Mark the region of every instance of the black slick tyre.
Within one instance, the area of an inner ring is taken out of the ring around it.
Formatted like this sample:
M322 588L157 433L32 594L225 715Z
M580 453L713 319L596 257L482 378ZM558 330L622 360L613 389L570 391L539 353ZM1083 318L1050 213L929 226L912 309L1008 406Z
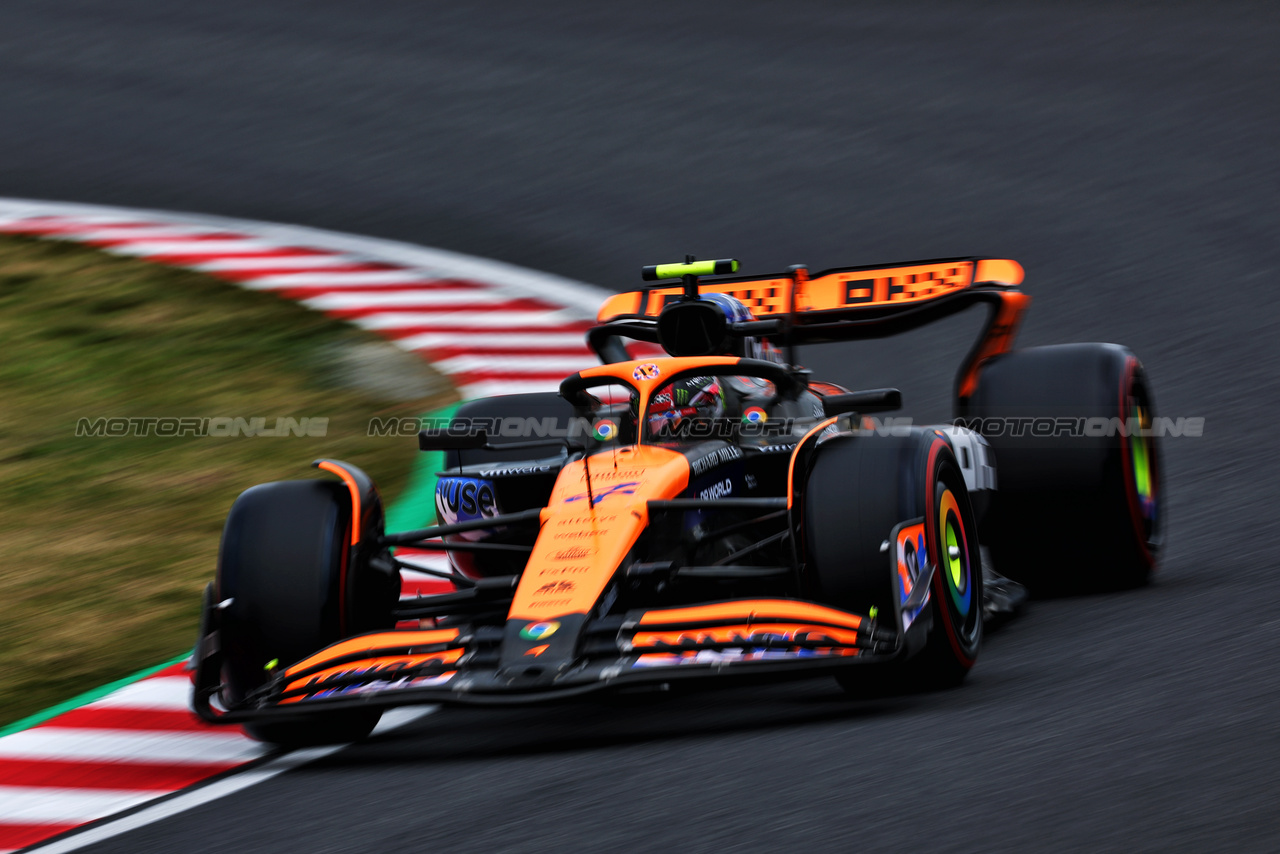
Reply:
M217 601L232 600L221 616L224 702L236 703L267 681L269 664L274 661L285 667L346 636L344 614L351 513L349 494L341 484L320 480L274 482L253 487L240 495L228 515L221 542L217 579ZM356 740L370 733L382 714L378 708L313 713L295 718L245 724L244 729L253 739L289 747Z
M899 523L914 522L920 529L926 561L935 565L929 603L916 619L932 622L923 648L905 662L852 668L838 679L851 693L885 690L931 690L959 685L975 662L982 643L982 576L976 525L965 484L947 440L932 430L916 428L904 436L864 435L831 439L816 450L804 489L803 517L804 571L802 593L818 602L863 615L873 607L886 619L892 620L900 593L893 574L897 554L883 546Z
M1110 344L1074 344L1026 349L995 357L982 367L975 392L957 414L986 437L994 452L998 486L982 529L996 570L1040 595L1083 593L1129 588L1146 583L1157 562L1163 525L1160 503L1163 477L1158 437L1150 435L1155 409L1147 379L1138 359L1127 348ZM1047 436L1051 426L1059 435Z

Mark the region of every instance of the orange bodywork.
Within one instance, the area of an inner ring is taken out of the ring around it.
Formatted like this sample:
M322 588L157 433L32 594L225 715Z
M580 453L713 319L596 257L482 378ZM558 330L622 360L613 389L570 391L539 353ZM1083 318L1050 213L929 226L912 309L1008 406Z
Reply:
M905 307L973 289L976 284L1012 288L1022 283L1025 270L1012 259L983 258L917 263L864 269L838 270L811 278L802 267L786 278L771 277L744 281L699 281L699 292L731 294L741 300L757 318L790 312L799 330L808 322L819 322L824 319L806 317L836 311L838 317L847 318L850 310ZM964 401L976 390L979 368L985 360L1011 349L1021 319L1031 297L1016 290L988 292L998 301L995 313L957 380L957 397ZM618 294L607 299L597 315L600 323L622 315L658 316L667 302L683 294L681 286Z
M794 281L789 277L757 280L748 282L728 283L704 282L699 285L700 293L722 293L734 296L750 308L756 316L760 316L790 312ZM682 287L677 286L618 294L607 298L598 313L598 320L602 322L612 317L628 314L643 314L657 317L666 301L682 295Z
M327 679L348 675L357 670L373 679L381 677L394 678L397 672L435 662L450 664L457 661L464 653L464 649L458 648L439 652L423 654L387 656L378 656L338 665L290 682L284 687L286 692L313 687L317 690L322 690ZM280 700L281 705L306 699L306 694Z
M979 343L963 374L958 378L957 397L962 400L969 398L977 388L979 369L983 362L993 356L1007 352L1011 349L1023 314L1032 299L1029 295L1018 292L1000 293L1000 302L983 338Z
M739 299L758 317L788 313L793 309L799 314L871 306L897 305L923 301L966 289L976 283L992 283L1005 286L1017 286L1023 279L1023 270L1017 262L1007 259L981 259L922 263L879 268L837 271L812 278L801 268L793 277L774 277L745 281L699 282L699 292L729 294ZM617 294L605 300L597 316L600 323L621 315L658 315L667 301L682 294L681 286Z
M352 503L352 518L354 522L351 526L350 535L352 546L359 544L361 535L359 522L362 518L362 508L359 488L351 474L340 466L327 460L316 462L317 467L340 478L349 491Z
M868 271L863 270L832 273L809 280L804 290L796 294L797 312L818 311L839 308L894 304L918 301L965 289L973 282L973 262L956 262L944 264L928 264Z
M440 629L421 631L391 631L359 636L334 644L290 667L284 672L287 677L340 657L367 652L372 656L383 650L401 649L414 646L424 646L452 641L458 637L458 629Z
M826 623L856 629L861 626L862 620L859 616L823 606L794 600L777 599L763 600L738 601L671 609L663 609L646 612L639 621L641 626L651 627L667 624L685 624L703 621L738 619L745 621L750 627L756 618L772 621L805 621Z
M690 472L687 458L674 451L656 446L638 445L572 462L562 469L542 518L542 527L515 594L509 613L509 619L538 620L589 612L648 523L647 501L677 496L687 488ZM587 485L587 465L590 469L591 497ZM699 360L662 360L664 367L667 362Z
M788 466L787 487L787 504L788 508L792 507L795 491L794 487L795 467L801 448L808 442L819 436L821 432L837 422L837 417L833 416L820 422L813 427L800 439L792 453Z
M727 369L735 367L740 360L736 357L713 356L709 357L667 357L606 364L579 371L581 377L593 379L615 378L637 390L642 406L639 422L643 423L649 399L655 391L669 382L672 376L689 369L706 368L708 374L733 372Z

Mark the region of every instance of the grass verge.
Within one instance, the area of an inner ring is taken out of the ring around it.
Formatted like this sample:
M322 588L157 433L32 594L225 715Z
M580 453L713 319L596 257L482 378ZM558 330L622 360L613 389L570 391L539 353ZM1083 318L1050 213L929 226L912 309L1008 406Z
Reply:
M379 339L270 294L250 292L197 273L113 257L72 244L0 237L0 657L0 725L172 656L193 643L200 589L213 575L222 521L235 496L255 482L315 476L309 461L321 456L343 458L369 471L390 501L404 485L417 452L412 440L368 437L368 420L375 416L415 416L453 400L448 384L417 360L399 353ZM324 437L75 436L78 420L121 417L254 418L329 418Z

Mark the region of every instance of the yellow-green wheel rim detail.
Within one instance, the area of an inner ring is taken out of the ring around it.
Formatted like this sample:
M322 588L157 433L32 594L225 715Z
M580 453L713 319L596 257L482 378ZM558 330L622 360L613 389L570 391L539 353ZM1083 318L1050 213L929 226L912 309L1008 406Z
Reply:
M1136 424L1140 429L1130 434L1129 445L1134 486L1137 495L1140 513L1149 525L1154 523L1156 508L1155 482L1153 477L1150 440L1140 432L1148 429L1151 423L1150 414L1141 406L1136 404L1131 407L1130 425Z
M960 556L951 557L952 550L958 548L959 544L952 518L948 518L946 526L946 533L947 563L954 587L958 590L961 586L963 566Z
M933 562L942 578L950 582L947 586L950 597L962 618L967 616L972 610L974 584L972 576L973 568L970 564L966 533L963 527L963 520L957 499L949 489L945 489L939 501L938 512L938 544L943 553L934 557ZM952 547L959 548L958 558L951 558L950 551Z

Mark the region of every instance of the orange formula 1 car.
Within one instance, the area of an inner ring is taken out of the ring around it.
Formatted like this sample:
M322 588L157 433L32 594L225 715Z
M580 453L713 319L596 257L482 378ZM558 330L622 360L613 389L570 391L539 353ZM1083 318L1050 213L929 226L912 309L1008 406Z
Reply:
M607 299L587 339L604 364L567 376L557 391L466 402L448 425L420 433L421 448L445 453L436 491L437 527L387 534L379 494L371 479L349 463L317 461L333 478L256 485L238 497L225 524L216 582L207 588L195 660L194 710L208 721L241 724L257 738L286 745L353 739L368 733L386 707L405 704L533 702L684 679L832 674L849 689L887 678L926 688L959 684L979 656L985 616L1010 607L1021 588L1116 587L1143 583L1153 567L1160 537L1160 470L1148 386L1137 358L1118 345L1078 344L1010 351L1028 297L1017 289L1023 270L1008 259L964 258L808 273L802 266L766 278L735 276L737 261L687 262L644 269L656 286ZM852 390L817 380L782 356L796 344L886 337L977 304L991 306L984 332L957 372L955 425L885 427L871 416L901 408L897 389ZM447 551L452 592L402 599L398 547ZM659 345L669 356L633 360L626 347L637 340ZM982 569L981 542L997 572Z

